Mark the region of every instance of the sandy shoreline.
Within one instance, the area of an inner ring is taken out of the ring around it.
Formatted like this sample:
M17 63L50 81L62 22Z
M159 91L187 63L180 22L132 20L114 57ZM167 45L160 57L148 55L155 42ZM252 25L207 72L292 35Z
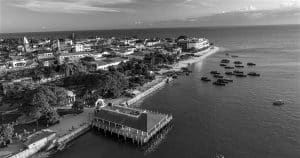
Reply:
M182 69L180 68L186 67L190 64L202 62L209 56L219 51L221 49L218 47L215 46L211 47L203 51L201 51L194 54L200 57L192 57L186 60L179 61L179 62L174 64L171 69L165 70L167 69L164 69L158 72L161 74L162 74L169 71L179 71Z

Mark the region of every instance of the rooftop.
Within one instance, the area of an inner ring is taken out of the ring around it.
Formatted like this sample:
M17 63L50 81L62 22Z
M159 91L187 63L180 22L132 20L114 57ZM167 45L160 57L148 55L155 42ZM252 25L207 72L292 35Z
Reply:
M95 113L95 116L105 120L136 129L146 132L150 131L151 129L167 116L167 115L151 112L146 110L136 109L119 106L104 106L106 107L102 107L99 111Z

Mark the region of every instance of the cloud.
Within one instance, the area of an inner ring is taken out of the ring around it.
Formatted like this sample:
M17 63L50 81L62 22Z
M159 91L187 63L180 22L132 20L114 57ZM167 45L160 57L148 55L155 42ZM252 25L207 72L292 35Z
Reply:
M290 1L284 2L280 4L280 8L288 8L299 7L300 6L300 2L296 0L292 0Z
M98 12L119 12L123 9L109 7L109 5L112 5L122 3L129 3L133 1L131 0L79 0L6 0L9 4L18 7L27 9L32 11L41 12L45 12L66 13L77 13Z

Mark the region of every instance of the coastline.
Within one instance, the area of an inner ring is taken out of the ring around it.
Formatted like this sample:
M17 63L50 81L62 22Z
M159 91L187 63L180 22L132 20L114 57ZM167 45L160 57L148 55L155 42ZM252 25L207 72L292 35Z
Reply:
M168 70L164 69L158 72L161 74L162 74L169 71L179 71L182 69L180 68L186 67L190 64L197 63L201 62L202 64L203 60L204 60L209 56L221 50L220 49L220 48L215 46L211 46L213 47L210 47L205 50L195 53L195 55L200 56L198 57L192 57L188 59L180 61L177 63L173 64L171 69Z
M48 128L55 131L57 136L55 140L49 149L62 146L72 141L77 138L90 129L90 123L92 116L93 112L93 108L85 108L83 113L78 115L68 115L61 119L61 122L58 124ZM135 97L131 98L125 97L114 99L104 101L107 103L110 102L116 105L120 104L125 106L132 107L136 107L135 104L142 101L143 99L152 94L161 88L169 82L174 79L165 75L158 75L154 80L134 90L140 91ZM219 51L219 47L212 46L205 50L195 53L196 57L190 57L189 59L183 60L171 65L172 69L163 69L158 72L161 74L171 71L181 71L181 68L186 67L191 64L196 63L202 62L209 56ZM15 154L18 155L18 153Z

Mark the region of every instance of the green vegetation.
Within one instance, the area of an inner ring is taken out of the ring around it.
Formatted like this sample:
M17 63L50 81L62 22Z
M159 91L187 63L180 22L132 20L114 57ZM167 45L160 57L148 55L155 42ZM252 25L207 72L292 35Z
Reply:
M3 147L7 146L8 144L12 143L12 139L14 132L14 130L13 125L9 124L4 124L0 125L0 148Z

